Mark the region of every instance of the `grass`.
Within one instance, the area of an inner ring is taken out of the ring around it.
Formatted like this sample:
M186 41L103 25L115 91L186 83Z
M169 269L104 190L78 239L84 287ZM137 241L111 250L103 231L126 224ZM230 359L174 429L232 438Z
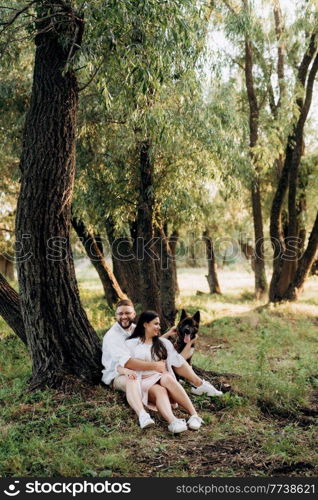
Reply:
M177 477L200 476L222 477L237 476L317 476L318 470L317 442L318 382L317 354L318 280L313 277L308 283L305 294L298 303L269 307L253 300L253 276L248 271L231 269L220 273L220 281L224 292L223 296L196 295L196 289L207 292L203 269L182 269L178 275L182 292L178 305L194 313L198 308L202 314L202 325L193 363L200 369L218 372L210 379L216 384L228 382L232 389L221 398L192 397L194 404L204 420L204 425L199 432L190 432L177 436L169 435L164 422L157 414L153 416L157 425L142 432L137 425L136 418L120 394L98 387L67 395L52 390L30 393L26 390L31 368L28 354L25 348L0 318L0 475L9 477L28 476L101 477L132 476ZM82 301L90 320L100 336L113 323L113 312L105 305L99 280L83 261L77 269ZM178 416L184 417L182 410L177 410Z

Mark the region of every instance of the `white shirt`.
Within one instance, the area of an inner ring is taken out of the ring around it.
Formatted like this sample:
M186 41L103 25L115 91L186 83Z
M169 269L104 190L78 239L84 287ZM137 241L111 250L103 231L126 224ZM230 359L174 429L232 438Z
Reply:
M124 367L128 360L132 357L129 349L126 340L132 333L136 324L132 324L129 329L125 330L116 322L106 333L103 338L102 357L102 363L104 367L103 371L102 380L105 384L109 385L115 377L119 375L117 371L117 367L120 366Z
M154 360L151 355L151 350L152 344L146 344L139 338L134 338L126 341L126 345L128 346L130 353L130 357L140 360L149 362L153 362ZM168 372L172 372L172 366L180 367L186 362L184 358L177 352L172 344L169 340L165 338L161 338L161 340L164 344L167 350L167 356L166 363ZM151 375L158 372L151 370L144 370L136 372L140 375Z

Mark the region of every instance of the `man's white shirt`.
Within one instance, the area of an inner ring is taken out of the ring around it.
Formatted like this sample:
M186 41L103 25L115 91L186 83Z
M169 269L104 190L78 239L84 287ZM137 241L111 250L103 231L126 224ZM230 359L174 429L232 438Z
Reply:
M102 359L102 363L104 367L102 371L102 381L107 385L111 384L112 380L119 375L117 371L118 366L124 367L127 362L131 357L130 351L126 343L126 339L131 335L136 325L132 324L128 330L124 330L117 321L106 333L103 338Z

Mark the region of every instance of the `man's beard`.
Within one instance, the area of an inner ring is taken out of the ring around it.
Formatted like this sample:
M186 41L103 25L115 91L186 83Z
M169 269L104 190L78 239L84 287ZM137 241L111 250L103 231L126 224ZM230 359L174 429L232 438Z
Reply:
M118 320L119 325L125 330L128 330L130 328L134 321L134 319L127 319L126 321L125 319L125 324L122 323L123 320Z

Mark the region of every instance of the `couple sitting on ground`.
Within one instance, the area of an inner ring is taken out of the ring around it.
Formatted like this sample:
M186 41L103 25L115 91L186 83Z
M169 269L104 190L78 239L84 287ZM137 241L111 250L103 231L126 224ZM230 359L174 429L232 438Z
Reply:
M200 428L202 422L185 391L176 379L174 372L187 380L194 386L191 392L197 395L206 394L210 396L219 396L223 393L217 390L214 386L198 377L186 360L187 354L183 350L180 355L167 338L176 336L177 331L175 326L159 338L160 328L160 321L157 313L153 311L142 312L136 325L133 323L136 316L133 304L130 300L121 300L118 304L116 310L116 322L104 336L102 362L104 366L102 381L114 389L125 392L129 405L138 414L140 427L145 428L155 423L145 409L157 410L168 423L168 429L173 433L179 433L189 429L196 430ZM187 422L182 419L177 419L171 410L178 404L183 407L190 416ZM189 349L189 343L188 343L185 349Z

